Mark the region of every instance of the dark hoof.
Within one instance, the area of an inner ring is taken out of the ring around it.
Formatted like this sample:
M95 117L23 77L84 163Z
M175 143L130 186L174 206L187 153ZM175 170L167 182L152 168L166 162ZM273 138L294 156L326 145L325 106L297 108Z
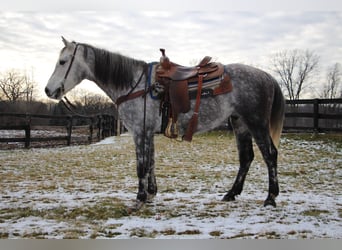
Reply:
M235 196L229 193L227 193L222 199L222 201L235 201Z
M139 192L137 195L137 200L141 202L146 202L148 196L147 193L143 192Z
M269 198L266 199L264 203L264 207L269 206L271 206L276 207L276 203L274 199L269 197Z

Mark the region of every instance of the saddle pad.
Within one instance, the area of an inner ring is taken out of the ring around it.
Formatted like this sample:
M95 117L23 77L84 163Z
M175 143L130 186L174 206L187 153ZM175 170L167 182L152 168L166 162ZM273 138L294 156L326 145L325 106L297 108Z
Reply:
M203 85L201 93L201 98L206 98L222 94L227 93L232 91L232 84L230 78L226 73L223 77L219 77L215 79L211 80L206 80L208 81L203 82ZM196 99L197 93L198 85L197 81L193 83L189 83L188 89L189 91L189 98L192 99Z

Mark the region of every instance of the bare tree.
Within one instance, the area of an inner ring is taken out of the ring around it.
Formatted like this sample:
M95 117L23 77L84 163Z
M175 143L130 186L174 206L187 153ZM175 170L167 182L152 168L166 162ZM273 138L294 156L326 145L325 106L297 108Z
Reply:
M283 90L285 95L291 100L299 99L304 89L310 85L309 79L313 77L318 68L319 58L320 57L313 52L308 50L299 50L285 50L275 54L272 59L272 69L280 78L280 84Z
M323 98L331 99L335 98L342 97L342 87L340 90L342 72L341 70L341 66L339 63L335 63L334 65L328 68L328 73L327 71L326 79L327 81L323 87L323 92L321 96Z
M113 103L106 95L92 92L83 88L78 86L74 89L68 93L68 97L67 98L72 102L75 107L77 107L77 111L83 114L87 114L108 113L114 114L116 113L116 109Z
M28 76L28 74L20 72L19 70L14 70L14 69L6 72L0 75L0 99L15 102L19 100L29 101L33 101L34 97L34 93L36 84L32 77Z

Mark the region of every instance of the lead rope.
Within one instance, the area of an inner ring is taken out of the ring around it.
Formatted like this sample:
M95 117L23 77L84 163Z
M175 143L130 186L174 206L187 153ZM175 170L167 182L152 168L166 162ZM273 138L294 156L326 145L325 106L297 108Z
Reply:
M74 115L82 117L90 117L84 114L82 114L76 111L77 107L73 104L69 100L65 95L60 101L64 106L65 107L66 107L68 111ZM99 114L94 114L96 115L92 115L95 116Z
M144 170L145 172L146 163L145 155L146 151L145 145L146 139L146 107L147 95L144 95L144 111L143 128L143 162ZM147 81L145 81L145 94L147 90L148 85L147 87ZM144 174L145 175L147 173L144 173Z
M99 112L94 114L86 115L85 112L80 113L76 111L77 109L77 108L65 95L60 101L64 106L72 115L76 115L77 116L86 118L98 116L103 115L107 115L104 113Z

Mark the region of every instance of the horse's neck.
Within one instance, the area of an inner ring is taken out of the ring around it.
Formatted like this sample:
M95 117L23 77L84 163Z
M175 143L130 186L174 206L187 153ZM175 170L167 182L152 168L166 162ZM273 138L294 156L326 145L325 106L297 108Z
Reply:
M109 84L101 81L101 80L96 77L95 70L95 59L93 58L88 59L87 64L91 72L89 72L88 76L88 80L95 82L111 99L114 103L117 99L117 98L128 93L132 88L133 87L138 83L139 79L143 73L144 69L143 65L138 65L132 66L132 74L134 75L133 82L128 82L126 83L124 88L117 87L113 84ZM135 90L143 89L145 85L145 78L143 77L138 85L139 86L136 86Z

